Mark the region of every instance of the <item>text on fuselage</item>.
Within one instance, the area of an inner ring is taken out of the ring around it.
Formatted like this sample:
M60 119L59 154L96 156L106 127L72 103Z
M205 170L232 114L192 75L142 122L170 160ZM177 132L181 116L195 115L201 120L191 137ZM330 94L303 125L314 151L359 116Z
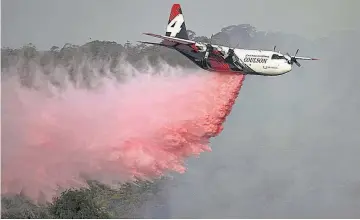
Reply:
M257 63L266 63L269 57L264 55L246 55L244 59L244 62Z

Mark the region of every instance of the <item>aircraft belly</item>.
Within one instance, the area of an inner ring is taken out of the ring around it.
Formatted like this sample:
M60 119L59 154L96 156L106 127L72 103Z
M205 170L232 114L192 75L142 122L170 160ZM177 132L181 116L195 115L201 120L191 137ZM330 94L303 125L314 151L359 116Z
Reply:
M281 73L280 69L278 64L274 65L275 64L262 64L246 63L249 67L250 68L255 72L259 74L266 75L277 75Z

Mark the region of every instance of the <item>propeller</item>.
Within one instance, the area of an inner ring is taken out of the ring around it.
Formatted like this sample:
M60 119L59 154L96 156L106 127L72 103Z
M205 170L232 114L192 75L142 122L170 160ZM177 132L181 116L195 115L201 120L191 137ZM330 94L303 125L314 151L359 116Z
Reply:
M213 50L214 49L212 45L213 35L212 33L210 40L208 41L210 42L205 44L208 49L209 47L209 50L210 54Z
M275 45L273 49L274 52L276 52L276 50L277 46ZM277 52L280 53L280 50Z
M228 51L232 50L233 51L236 49L234 48L238 48L238 47L240 43L239 42L236 46L236 47L229 47L229 50Z
M297 53L298 55L299 49L297 49L294 56L289 55L289 53L286 54L289 56L290 60L288 60L288 63L292 65L294 63L299 67L302 65L297 61L296 57Z
M212 33L210 40L209 38L209 43L204 42L205 46L206 46L206 50L210 52L208 53L212 53L212 52L214 48L213 48L211 43L212 43L213 34Z

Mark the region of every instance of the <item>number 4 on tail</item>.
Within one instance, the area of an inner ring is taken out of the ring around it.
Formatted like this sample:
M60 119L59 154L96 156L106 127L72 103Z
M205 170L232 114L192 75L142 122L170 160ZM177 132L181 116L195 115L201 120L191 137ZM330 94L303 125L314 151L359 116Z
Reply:
M179 14L168 24L167 29L166 31L170 33L170 37L176 37L177 34L181 31L181 27L184 22L184 18L182 14Z

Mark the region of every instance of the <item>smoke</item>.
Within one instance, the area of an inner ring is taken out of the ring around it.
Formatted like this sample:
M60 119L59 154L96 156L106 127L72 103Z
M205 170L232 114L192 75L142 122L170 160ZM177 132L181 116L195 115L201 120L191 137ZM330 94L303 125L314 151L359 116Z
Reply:
M185 172L184 159L210 150L209 139L219 134L222 129L222 125L236 99L244 77L240 75L231 75L199 72L162 65L158 68L137 69L127 63L118 63L118 75L124 76L121 83L109 76L109 65L103 64L100 72L96 61L85 61L77 64L70 75L69 68L53 65L43 68L32 62L26 64L27 77L22 78L24 70L18 67L24 66L21 60L15 65L9 67L3 74L7 78L2 80L2 193L22 193L35 200L41 198L49 201L56 194L58 189L86 186L85 179L90 178L109 185L120 182L157 177L169 171ZM84 77L81 84L71 83L67 75L83 76L85 70L87 76L95 76L96 81ZM32 88L21 86L24 84L31 84ZM106 77L98 77L101 73Z

